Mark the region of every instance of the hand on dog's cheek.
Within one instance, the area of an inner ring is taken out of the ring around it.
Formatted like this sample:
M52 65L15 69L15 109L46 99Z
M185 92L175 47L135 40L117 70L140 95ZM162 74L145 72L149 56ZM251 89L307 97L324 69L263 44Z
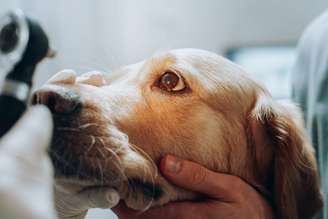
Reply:
M166 155L162 160L160 164L160 168L164 176L173 183L181 187L206 195L209 198L203 202L184 202L170 203L162 207L154 208L142 213L129 209L122 203L113 209L120 219L136 219L140 218L147 219L159 219L163 218L170 219L209 219L213 218L236 219L242 218L247 219L274 219L271 207L261 195L254 189L238 177L225 174L216 173L205 168L198 164L189 161L181 160L170 155Z

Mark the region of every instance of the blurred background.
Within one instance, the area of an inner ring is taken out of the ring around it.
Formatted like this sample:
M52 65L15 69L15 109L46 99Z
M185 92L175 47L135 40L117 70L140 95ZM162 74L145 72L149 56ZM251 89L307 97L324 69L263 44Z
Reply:
M288 98L290 94L289 72L295 59L296 51L295 47L300 36L304 29L311 21L328 7L328 0L268 0L264 1L254 0L241 0L237 1L225 0L159 0L155 1L143 0L95 0L91 1L75 0L0 0L0 14L17 7L21 8L29 15L39 20L48 34L52 45L57 51L57 57L52 60L47 60L39 66L36 76L36 87L42 85L51 75L64 68L74 69L80 73L96 69L109 72L122 65L134 63L148 57L156 52L171 49L189 47L205 49L221 54L239 63L269 88L275 98ZM89 214L88 219L116 218L108 211L95 210Z

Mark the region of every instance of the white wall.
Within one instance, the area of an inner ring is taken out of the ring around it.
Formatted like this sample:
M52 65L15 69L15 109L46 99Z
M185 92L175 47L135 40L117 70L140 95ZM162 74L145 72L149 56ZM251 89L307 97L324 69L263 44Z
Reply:
M0 13L9 8L19 6L41 21L48 33L53 45L58 52L57 58L51 61L47 61L41 64L36 79L38 85L42 84L50 75L63 68L73 68L81 72L93 69L109 70L123 64L129 64L140 60L157 51L171 48L192 47L207 49L221 53L229 46L263 43L277 43L296 42L305 26L316 16L328 6L328 0L317 0L313 1L305 0L159 0L155 1L145 0L49 0L0 0ZM93 217L100 219L100 215Z
M37 77L38 85L45 81L50 75L63 68L72 68L82 71L95 68L108 70L123 64L129 64L140 60L157 51L171 48L194 47L206 49L222 53L228 46L273 42L295 42L307 24L328 6L328 0L262 0L159 0L155 1L143 0L98 0L94 1L76 0L0 0L0 12L12 5L15 8L18 4L29 13L41 21L47 30L52 41L52 45L58 50L58 55L55 60L44 62L40 68Z

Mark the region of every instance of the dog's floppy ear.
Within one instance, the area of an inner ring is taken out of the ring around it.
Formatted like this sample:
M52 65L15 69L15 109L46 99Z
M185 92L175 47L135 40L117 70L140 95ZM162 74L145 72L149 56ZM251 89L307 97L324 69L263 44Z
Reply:
M305 136L301 114L297 107L291 103L275 102L267 94L259 95L250 114L249 120L253 138L252 141L255 147L256 160L259 172L266 166L270 170L271 174L267 181L269 190L270 190L277 218L288 219L306 219L310 218L318 212L322 206L322 196L320 192L316 163L313 148L307 141Z

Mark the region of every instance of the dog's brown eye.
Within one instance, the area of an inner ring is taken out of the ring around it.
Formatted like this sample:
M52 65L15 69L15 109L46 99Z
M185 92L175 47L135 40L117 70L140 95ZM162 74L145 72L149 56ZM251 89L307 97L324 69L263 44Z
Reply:
M183 80L180 75L170 71L166 71L161 77L159 81L159 87L164 90L169 91L180 91L184 89L185 87L184 81Z

